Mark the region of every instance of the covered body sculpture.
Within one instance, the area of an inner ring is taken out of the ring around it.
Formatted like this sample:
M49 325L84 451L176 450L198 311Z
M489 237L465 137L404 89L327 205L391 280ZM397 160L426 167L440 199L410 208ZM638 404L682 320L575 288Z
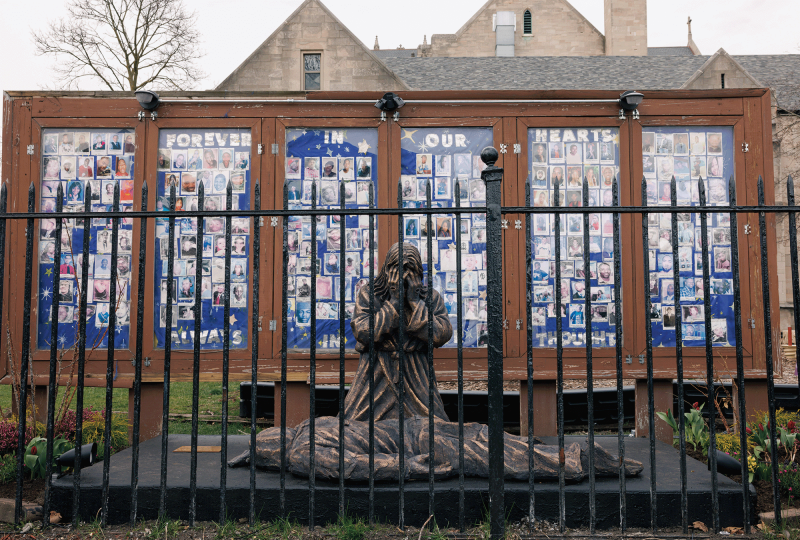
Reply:
M441 296L422 284L423 269L419 251L411 244L403 245L403 265L399 264L399 245L395 244L389 251L382 269L374 284L374 434L375 479L379 481L398 480L400 451L405 455L405 478L429 478L428 404L429 376L434 382L434 469L436 477L442 478L458 474L459 452L458 424L448 421L435 381L435 374L428 371L427 358L429 316L427 302L430 295L434 347L440 347L450 340L453 330ZM370 287L363 287L358 295L351 324L361 356L358 368L345 402L344 459L346 479L360 481L369 479L369 416L370 308ZM339 479L339 418L316 418L314 474L319 478ZM476 423L464 424L464 471L467 476L488 477L488 426ZM309 425L308 419L295 428L286 428L286 465L288 471L301 476L311 475ZM526 480L529 475L528 438L505 433L505 474L508 479ZM280 427L273 427L259 433L256 440L256 466L269 470L281 470ZM533 450L535 477L542 480L558 478L559 447L535 443ZM571 481L580 481L585 476L588 466L588 444L569 443L565 449L565 478ZM399 315L401 308L405 312L404 373L404 449L399 447L400 368ZM595 463L597 476L618 476L618 459L596 444ZM626 474L635 475L642 471L641 463L626 459ZM232 466L246 465L250 459L248 451L228 462ZM405 300L400 304L400 288Z

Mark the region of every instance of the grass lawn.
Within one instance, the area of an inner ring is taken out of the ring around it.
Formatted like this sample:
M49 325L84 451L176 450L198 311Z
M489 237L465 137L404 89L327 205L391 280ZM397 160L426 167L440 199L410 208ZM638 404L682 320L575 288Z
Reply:
M206 382L201 382L199 386L199 402L198 410L200 415L221 415L222 405L222 383ZM173 382L170 386L170 414L192 414L192 382ZM84 408L93 407L96 411L105 409L106 392L105 388L91 387L84 387ZM129 389L125 388L114 388L113 392L112 411L127 413ZM10 385L0 385L0 405L3 411L10 411L12 402L12 389ZM229 386L229 415L238 414L238 382ZM62 387L58 394L58 405L62 402L64 394ZM76 400L73 396L70 408L74 410L76 406ZM178 421L170 423L180 424L184 422ZM176 434L184 431L171 431ZM216 433L220 430L217 424Z

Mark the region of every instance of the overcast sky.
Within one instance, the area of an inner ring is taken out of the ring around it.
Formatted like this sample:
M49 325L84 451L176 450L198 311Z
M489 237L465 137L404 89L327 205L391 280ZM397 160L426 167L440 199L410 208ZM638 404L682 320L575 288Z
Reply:
M694 39L703 54L712 54L721 47L733 55L800 53L800 40L795 31L800 9L799 0L648 0L648 46L685 46L687 39L686 18L691 15ZM207 53L202 67L209 77L197 83L194 89L210 89L220 82L278 27L302 0L187 0L187 5L197 11L197 22L203 37L202 46ZM377 33L382 48L415 47L422 42L423 36L435 33L455 33L486 0L405 0L400 4L362 0L324 0L329 9L371 49ZM4 0L0 20L0 90L35 90L49 84L53 59L36 57L30 35L31 29L43 29L47 20L63 16L66 3L62 0L34 0L30 2L13 2ZM603 0L572 0L572 4L603 33Z

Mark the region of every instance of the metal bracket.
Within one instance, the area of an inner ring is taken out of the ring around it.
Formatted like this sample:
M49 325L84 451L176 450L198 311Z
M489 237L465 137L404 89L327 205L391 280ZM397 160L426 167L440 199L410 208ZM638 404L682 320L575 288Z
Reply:
M259 316L258 323L258 332L261 332L262 330L262 322L263 316Z
M145 115L145 114L144 110L140 110L137 115L139 122L144 121Z
M507 146L509 145L501 143L500 146L500 153L504 153L503 154L507 153Z
M264 147L263 144L258 144L257 147L257 151L258 155L262 155L264 151Z
M640 354L639 357L639 362L640 364L644 364L645 362L645 356L644 354Z
M151 363L151 361L150 357L145 357L144 360L143 365L146 367L150 367ZM135 366L135 364L136 360L134 359L133 359L131 361L132 366L136 367Z
M279 145L276 143L272 143L271 146L271 150L273 155L277 155L279 152Z
M626 364L632 364L632 357L631 355L627 355L625 361Z
M744 232L746 235L750 235L752 231L752 228L750 224L745 224L744 227Z
M515 220L515 229L519 229L518 230L522 228L522 221L520 220Z
M501 222L501 228L504 229L508 229L508 220L504 219Z
M279 218L276 216L272 216L270 217L271 221L271 226L273 227L277 227Z
M635 120L639 119L640 117L638 110L639 109L636 109L633 111L632 118Z
M395 110L394 114L393 115L393 120L396 122L398 122L400 118L399 111L400 110Z
M264 220L263 216L260 216L259 219L259 226L262 227L264 226Z
M34 155L34 152L35 146L31 144L32 145L27 145L27 155Z
M742 144L742 152L745 153L749 152L749 147L748 143L744 142Z
M151 111L151 121L156 121L158 117L158 115L156 111Z
M617 117L621 120L624 120L625 118L625 113L624 109L619 109L619 117Z
M751 329L755 329L756 327L756 323L754 318L748 318L748 322Z
M519 143L514 143L514 153L516 154L520 154L521 152L521 144Z
M503 324L503 329L506 330L508 329L508 320L506 319L504 319Z
M517 319L516 322L516 330L521 330L522 321L521 319Z
M381 111L380 121L383 122L384 122L387 120L386 113L385 111Z
M272 331L276 331L277 329L277 321L275 320L270 320L270 322L269 329Z

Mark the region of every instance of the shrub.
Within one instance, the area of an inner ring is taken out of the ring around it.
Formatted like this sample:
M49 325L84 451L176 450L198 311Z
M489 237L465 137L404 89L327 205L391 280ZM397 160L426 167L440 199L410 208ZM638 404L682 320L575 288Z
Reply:
M16 417L12 417L0 421L0 455L17 452L18 443L18 433L19 425ZM26 431L24 443L27 446L34 437L45 435L46 426L38 421L35 426L28 422L26 426Z
M740 446L739 434L735 433L721 433L716 435L716 443L719 450L730 455L739 454Z
M77 423L77 415L74 410L68 409L60 420L54 423L54 432L56 437L62 437L70 441L74 442ZM102 418L102 414L98 411L95 411L91 406L83 409L83 421L84 431L86 424L98 418Z
M17 463L16 456L10 453L0 457L0 484L4 484L15 480L17 471Z
M104 443L105 417L106 412L105 410L84 421L83 430L83 440L82 444L86 444L94 442L98 443L98 458L102 458L104 453ZM119 413L112 413L111 420L111 430L110 447L112 455L117 452L122 450L128 446L128 433L129 423L127 419L127 415Z

